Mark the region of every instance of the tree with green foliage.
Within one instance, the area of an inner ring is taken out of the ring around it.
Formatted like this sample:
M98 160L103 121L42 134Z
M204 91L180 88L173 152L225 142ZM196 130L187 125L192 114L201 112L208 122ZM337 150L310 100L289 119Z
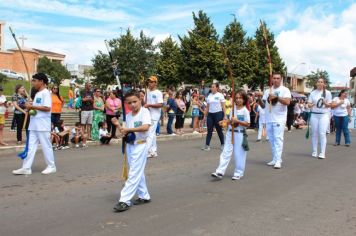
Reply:
M328 72L324 70L317 69L317 71L316 72L312 71L309 75L305 76L307 77L307 85L310 87L316 88L316 84L318 79L323 78L325 83L326 83L327 89L330 89L330 84L331 84Z
M115 78L113 74L113 70L111 64L109 56L100 51L99 51L97 55L92 59L93 67L93 68L90 72L90 73L94 78L95 79L91 82L96 85L105 84L111 84L115 82Z
M160 83L165 86L171 85L176 86L181 82L179 72L179 68L182 62L179 48L176 42L174 42L172 38L169 37L159 43L159 48L160 52L159 57L157 63L157 71L159 75Z
M255 33L255 37L257 49L258 61L258 67L255 73L255 76L252 81L249 85L252 89L261 88L259 89L264 90L264 86L269 84L269 72L268 57L265 43L263 35L263 29L261 25L257 28ZM280 56L278 51L278 47L275 44L274 35L266 26L266 30L271 57L273 72L278 72L284 75L286 70L285 64Z
M258 62L257 49L256 44L254 40L246 37L246 33L243 29L243 26L235 19L225 28L223 36L221 40L224 46L233 71L233 76L235 80L235 86L240 87L245 84L251 84L253 79L255 76L255 71L257 70Z
M51 79L51 82L57 85L60 85L63 80L72 78L71 77L71 75L69 71L60 63L55 61L51 61L48 57L43 57L39 59L37 70L40 73L44 73L48 75Z
M224 57L219 44L218 43L218 36L216 31L208 16L203 11L199 11L197 15L193 12L194 27L195 28L188 32L188 36L179 37L181 44L181 54L183 63L180 72L184 81L195 84L199 84L203 81L210 83L215 79L220 81L227 77L224 72Z

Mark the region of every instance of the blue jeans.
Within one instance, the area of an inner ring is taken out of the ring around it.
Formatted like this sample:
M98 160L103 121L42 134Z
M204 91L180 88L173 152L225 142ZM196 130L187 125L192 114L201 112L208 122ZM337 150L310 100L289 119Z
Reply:
M221 145L224 145L224 137L223 133L222 128L219 124L219 121L223 120L224 116L224 114L221 110L221 112L212 113L208 113L207 120L207 126L208 132L206 138L206 145L209 146L211 140L214 127L215 127L216 130L220 140Z
M159 119L156 130L156 134L160 134L160 121Z
M334 116L334 118L336 129L336 141L334 141L338 144L340 144L341 138L341 134L343 131L345 139L345 144L350 144L350 136L348 126L349 121L349 117L347 116Z
M172 126L175 116L175 114L173 113L168 113L168 117L167 128L167 134L172 134L173 132Z

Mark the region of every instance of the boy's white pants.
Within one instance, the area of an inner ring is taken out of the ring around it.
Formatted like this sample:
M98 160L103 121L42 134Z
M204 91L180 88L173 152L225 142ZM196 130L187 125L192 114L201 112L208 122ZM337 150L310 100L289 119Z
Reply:
M242 147L243 138L243 134L241 133L234 132L234 145L232 145L232 140L231 131L227 131L226 134L225 144L222 152L220 156L220 162L218 167L216 170L216 172L224 175L228 165L231 159L232 154L234 154L235 168L234 172L234 176L243 176L244 174L246 161L246 157L247 153Z
M137 192L139 198L149 200L150 198L146 184L145 176L144 172L147 159L147 155L148 149L147 143L143 144L137 144L135 145L127 144L126 148L129 167L128 179L126 180L125 185L121 192L120 202L124 202L129 205L131 205L131 200Z
M41 144L43 153L47 167L49 167L54 168L55 166L54 156L50 138L50 134L51 135L49 131L36 131L30 130L29 133L28 152L27 157L23 160L23 164L22 168L29 169L31 169L34 159L38 144Z
M148 148L148 155L157 155L157 144L156 139L157 141L156 135L156 131L159 120L152 120L152 124L149 129L148 134L147 142Z
M279 162L281 163L282 161L283 144L284 138L284 133L285 123L270 122L272 123L266 123L267 136L268 136L272 151L272 161L276 163Z
M326 133L329 125L330 124L329 115L328 113L322 114L318 114L312 113L311 116L310 120L312 131L312 145L313 153L317 154L318 148L318 140L320 140L320 153L325 155L327 139L326 137Z

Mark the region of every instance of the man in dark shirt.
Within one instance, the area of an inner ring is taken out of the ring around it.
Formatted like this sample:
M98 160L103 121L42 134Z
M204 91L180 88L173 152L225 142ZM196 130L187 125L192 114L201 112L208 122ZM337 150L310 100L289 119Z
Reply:
M91 127L93 119L93 103L94 99L93 98L93 94L90 88L90 84L88 83L85 84L85 89L82 94L82 98L81 115L81 122L83 130L83 132L86 132L88 139L91 139Z

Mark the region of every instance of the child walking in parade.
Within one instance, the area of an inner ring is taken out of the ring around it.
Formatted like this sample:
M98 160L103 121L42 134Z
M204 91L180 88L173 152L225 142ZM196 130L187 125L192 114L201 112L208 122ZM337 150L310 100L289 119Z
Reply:
M122 190L119 202L115 205L114 210L116 212L122 212L128 210L132 204L135 205L139 205L149 203L151 199L147 189L145 176L144 172L147 160L147 156L149 147L148 138L149 140L149 130L152 122L150 112L147 108L142 107L142 105L139 92L131 91L125 95L125 100L132 111L126 115L126 127L121 126L116 118L112 119L113 124L117 127L121 133L125 138L127 143L126 147L127 159L128 157L129 170L128 177ZM138 198L132 202L131 201L137 193Z
M13 171L12 173L16 175L28 175L32 173L31 169L34 159L38 144L41 144L45 160L47 165L46 169L42 171L42 174L51 174L56 172L56 168L52 146L50 138L51 134L51 105L52 107L51 95L47 87L48 83L48 79L46 75L42 73L38 73L32 76L32 82L33 88L37 90L37 92L33 100L33 103L26 103L26 107L32 114L30 118L30 123L28 128L29 132L28 153L23 162L22 168ZM32 109L35 112L31 112Z
M220 179L224 176L225 172L230 161L232 155L234 154L235 168L232 180L239 180L244 176L246 159L248 149L247 140L246 128L250 126L250 113L246 107L247 99L247 94L243 90L239 90L236 94L235 99L236 106L234 106L234 117L232 111L230 113L231 120L224 120L218 123L222 126L227 122L229 126L226 135L225 144L222 152L220 156L220 162L218 167L215 172L211 174L212 177ZM232 143L232 135L234 135L234 140Z

